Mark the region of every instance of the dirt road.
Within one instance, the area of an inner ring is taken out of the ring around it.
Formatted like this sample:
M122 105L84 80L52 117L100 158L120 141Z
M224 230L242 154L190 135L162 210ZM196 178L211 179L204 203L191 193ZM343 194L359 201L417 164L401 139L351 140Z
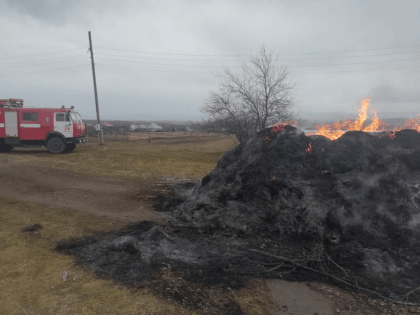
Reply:
M35 202L43 206L63 208L101 217L111 218L115 220L126 222L134 222L144 220L158 220L164 218L163 214L152 211L151 206L135 200L134 196L141 185L140 181L135 181L109 177L95 177L77 174L72 171L55 169L31 163L16 163L11 156L0 155L0 197L9 197L18 200Z

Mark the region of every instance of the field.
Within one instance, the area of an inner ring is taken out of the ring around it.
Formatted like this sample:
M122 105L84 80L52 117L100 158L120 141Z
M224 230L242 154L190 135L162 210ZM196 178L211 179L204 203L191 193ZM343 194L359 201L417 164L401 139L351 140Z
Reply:
M152 220L163 222L153 212L146 198L140 199L136 198L142 190L163 182L169 183L186 178L196 180L200 179L212 169L220 157L234 145L231 139L209 137L205 138L175 138L154 140L151 144L146 140L106 141L104 145L99 145L95 137L86 144L80 145L73 153L54 155L47 153L45 148L34 149L16 148L13 152L0 155L0 186L1 190L0 231L0 314L198 314L192 310L187 309L152 294L146 290L132 291L110 280L99 279L92 273L74 263L75 258L59 254L54 251L55 244L61 240L90 235L98 231L108 231L118 229L138 220ZM249 314L266 314L268 305L264 293L257 294L255 290L245 289L237 292L231 292L231 297ZM65 282L62 278L66 271L68 276Z
M334 286L321 283L292 283L280 280L264 280L248 278L246 288L230 290L189 283L167 270L158 271L150 286L143 289L133 290L111 279L99 278L85 266L78 263L75 257L58 253L55 249L58 242L94 235L103 232L118 230L140 221L150 221L157 225L165 225L164 213L153 211L153 200L157 195L167 193L174 183L186 180L198 181L211 171L222 156L236 144L230 137L190 136L179 136L152 138L150 142L145 137L105 137L105 145L98 145L98 137L91 137L88 143L79 145L74 152L60 155L49 154L45 148L15 148L12 152L0 154L0 314L32 315L37 314L121 315L160 314L233 314L212 311L211 306L227 302L240 307L240 311L234 314L312 315L317 314L353 314L406 314L407 309L368 298L365 294L345 292ZM192 292L201 292L202 302L207 307L205 311L188 308L167 297L166 290L172 290L175 285L186 298Z

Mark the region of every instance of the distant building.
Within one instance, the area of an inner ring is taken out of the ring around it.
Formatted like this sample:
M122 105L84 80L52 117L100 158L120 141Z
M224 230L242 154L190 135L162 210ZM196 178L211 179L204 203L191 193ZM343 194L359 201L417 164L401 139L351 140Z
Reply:
M189 132L194 131L193 129L187 126L186 128L185 126L185 131Z
M146 125L146 129L149 129L151 131L162 131L163 129L164 128L158 125L153 123L150 123Z
M131 125L130 127L130 131L149 131L153 132L158 131L162 131L163 129L164 128L154 123L148 123L150 124L142 125Z

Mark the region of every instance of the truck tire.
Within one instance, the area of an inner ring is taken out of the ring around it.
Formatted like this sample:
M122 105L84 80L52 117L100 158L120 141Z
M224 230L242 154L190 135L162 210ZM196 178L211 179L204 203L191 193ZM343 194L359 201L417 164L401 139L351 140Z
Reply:
M12 151L13 147L10 145L0 144L0 152L8 152Z
M76 148L76 144L72 144L74 143L70 144L66 144L66 152L70 152L74 150Z
M50 139L47 144L47 148L49 152L55 154L59 154L63 153L66 149L66 145L62 139L58 137L54 137Z

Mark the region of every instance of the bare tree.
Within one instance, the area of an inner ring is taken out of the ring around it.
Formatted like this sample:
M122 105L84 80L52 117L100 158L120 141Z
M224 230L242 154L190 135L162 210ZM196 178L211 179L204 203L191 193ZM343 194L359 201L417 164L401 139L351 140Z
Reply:
M246 64L242 65L243 75L233 75L229 69L224 69L224 74L215 75L223 79L219 85L220 93L210 91L210 95L201 111L211 117L231 133L235 134L240 142L246 141L251 136L269 125L281 121L286 121L292 119L295 115L288 110L294 105L293 98L293 92L295 85L288 82L288 74L286 66L279 67L277 58L273 61L273 53L267 53L264 44L260 49L260 55L251 57L251 68Z

